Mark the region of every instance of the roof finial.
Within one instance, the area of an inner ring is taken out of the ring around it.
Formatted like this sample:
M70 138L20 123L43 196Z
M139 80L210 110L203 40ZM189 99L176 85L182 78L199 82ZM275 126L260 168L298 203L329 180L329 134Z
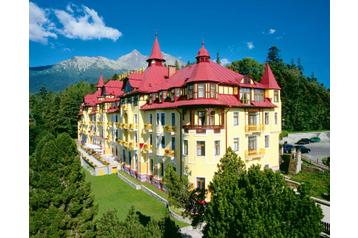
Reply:
M203 38L202 41L202 47L204 47L205 43Z

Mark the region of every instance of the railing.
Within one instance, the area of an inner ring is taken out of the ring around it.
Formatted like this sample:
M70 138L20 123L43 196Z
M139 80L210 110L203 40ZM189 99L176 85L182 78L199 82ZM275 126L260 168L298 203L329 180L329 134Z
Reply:
M164 151L164 155L170 157L174 157L175 152L173 152L175 151L168 148L165 148Z
M148 144L145 143L143 146L143 150L142 148L143 152L147 153L145 152L148 152L152 151L152 145Z
M224 127L223 125L184 125L183 128L185 133L187 133L189 129L190 130L196 130L196 133L206 133L207 128L208 129L211 130L211 128L214 132L215 133L220 133L221 131Z
M152 130L152 126L153 128L152 124L149 123L144 125L144 129L148 131Z
M137 129L137 125L132 123L128 124L128 129L132 130L136 130Z
M245 152L245 156L247 157L256 156L260 156L265 154L265 149L257 149L255 150L246 150Z
M175 133L175 126L166 125L164 128L166 132L173 133Z
M251 124L245 126L245 131L247 132L262 131L264 130L264 125L262 124L252 124L250 125Z
M131 150L135 150L137 148L137 144L133 142L129 142L128 145L129 149Z

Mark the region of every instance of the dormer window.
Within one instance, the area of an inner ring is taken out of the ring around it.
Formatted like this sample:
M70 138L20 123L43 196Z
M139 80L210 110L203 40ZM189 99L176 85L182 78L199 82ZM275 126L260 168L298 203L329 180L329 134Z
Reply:
M161 92L159 92L159 101L161 104L163 97L163 93Z
M188 89L188 93L187 91L188 95L187 93L188 99L189 99L193 98L194 86L195 85L189 85L187 89Z
M251 100L250 88L240 88L240 102L244 104L249 104Z
M180 88L176 88L175 91L175 95L176 97L180 97L180 91L181 89Z
M254 100L257 102L263 102L264 100L264 90L262 89L254 89Z
M210 84L210 98L216 98L216 84Z
M279 94L278 90L274 90L274 102L279 102Z

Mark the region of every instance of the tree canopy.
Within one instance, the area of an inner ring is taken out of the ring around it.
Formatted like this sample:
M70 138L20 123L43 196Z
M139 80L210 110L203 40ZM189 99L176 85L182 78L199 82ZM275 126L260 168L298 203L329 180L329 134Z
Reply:
M204 237L320 237L322 213L319 207L310 198L304 189L300 189L300 194L296 194L292 189L287 186L282 176L278 173L274 172L270 169L261 170L259 166L253 166L248 169L245 168L244 164L234 151L229 148L218 166L218 170L209 186L209 190L211 193L211 199L205 211L203 219L206 223L203 231Z
M303 74L303 67L299 59L297 65L293 62L286 64L281 58L279 52L281 51L276 47L270 47L267 57L267 60L281 88L281 92L283 129L293 131L322 130L330 130L330 91L318 82L314 74L308 77ZM244 59L233 62L227 67L243 74L247 74L257 81L260 81L263 71L263 65L253 59L244 58Z

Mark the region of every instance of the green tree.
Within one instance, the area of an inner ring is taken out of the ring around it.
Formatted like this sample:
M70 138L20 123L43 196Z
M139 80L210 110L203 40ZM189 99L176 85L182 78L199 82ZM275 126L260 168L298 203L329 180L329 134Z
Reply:
M85 182L84 174L81 172L81 168L74 141L68 134L62 134L55 138L50 134L44 136L37 145L35 152L30 158L30 236L35 237L92 237L95 235L93 219L96 212L96 208L92 197L89 183Z
M185 175L179 176L172 165L168 164L166 167L164 178L164 183L166 188L168 192L169 203L177 207L185 208L186 205L188 201L192 187L189 182L188 178L189 177Z
M261 170L259 166L253 166L246 170L244 164L238 156L229 148L218 166L218 170L209 186L211 194L211 200L205 212L204 219L206 223L203 231L204 237L319 237L321 227L320 222L322 218L322 213L319 207L312 201L304 190L298 195L291 189L286 184L283 178L279 173L275 173L270 169Z
M175 60L175 64L176 70L179 70L180 69L180 65L178 61L179 60Z
M216 58L216 62L217 64L221 64L221 62L219 52L217 52Z
M267 57L267 62L281 62L282 60L280 56L280 50L275 46L273 46L269 48L269 51Z
M110 79L115 80L119 79L119 76L116 72L112 77L112 78Z
M122 229L122 225L119 220L118 215L117 216L118 212L115 208L114 210L109 210L103 214L101 218L96 222L96 237L101 238L115 238L119 237L120 236L118 235L123 233Z
M258 62L251 58L245 58L243 59L238 61L234 61L227 67L230 69L237 72L242 73L240 74L248 75L254 79L254 80L259 81L261 80L262 73L264 68L262 64L258 63Z

